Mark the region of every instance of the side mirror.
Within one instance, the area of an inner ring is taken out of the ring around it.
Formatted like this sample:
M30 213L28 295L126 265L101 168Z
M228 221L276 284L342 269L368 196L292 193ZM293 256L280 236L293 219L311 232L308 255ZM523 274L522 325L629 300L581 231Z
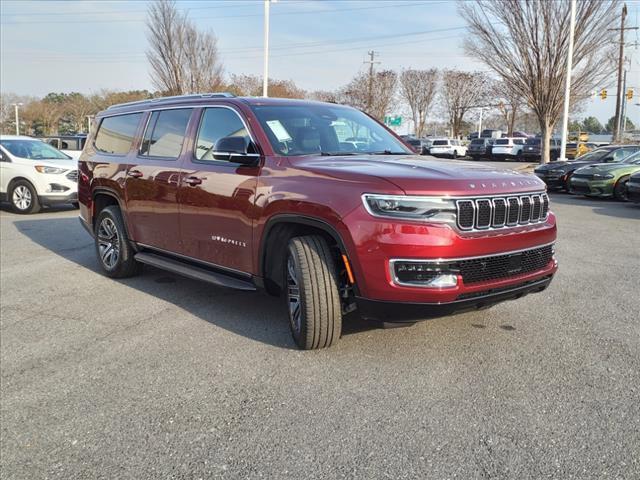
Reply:
M0 151L0 161L3 162L8 162L10 161L8 157L3 153L5 152Z
M248 165L252 165L256 163L260 154L248 153L248 143L245 137L234 136L232 137L223 137L216 142L214 146L213 157L218 160L223 160Z

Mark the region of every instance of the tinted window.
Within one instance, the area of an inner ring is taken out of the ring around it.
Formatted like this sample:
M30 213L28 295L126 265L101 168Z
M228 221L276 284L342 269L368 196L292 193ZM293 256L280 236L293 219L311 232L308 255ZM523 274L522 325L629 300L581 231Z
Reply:
M206 108L202 117L195 148L195 155L198 160L214 160L213 154L215 143L222 138L227 137L244 137L247 145L250 145L250 137L243 123L237 113L227 108Z
M449 144L448 140L435 140L432 145L437 146L448 146Z
M191 115L192 109L177 109L173 110L156 111L151 114L144 136L140 151L140 155L168 158L178 158L181 153L187 127Z
M528 138L525 140L525 144L528 145L540 145L541 141L541 139L539 138Z
M509 145L509 139L499 139L494 143L497 145Z
M421 145L421 141L419 140L407 140L407 143L413 146L419 146Z
M129 152L139 123L143 115L141 112L134 114L130 114L104 118L101 123L95 141L95 146L97 150L106 153L123 155Z
M485 139L475 139L471 141L472 146L473 145L484 145L485 143Z

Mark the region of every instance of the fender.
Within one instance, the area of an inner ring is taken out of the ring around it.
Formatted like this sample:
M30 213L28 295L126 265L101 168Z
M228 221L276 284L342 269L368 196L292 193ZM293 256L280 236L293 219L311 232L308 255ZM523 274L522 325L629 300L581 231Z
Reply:
M113 198L117 202L124 222L124 226L126 231L127 236L135 249L137 249L135 242L131 237L129 232L128 221L126 214L126 210L124 208L121 200L115 190L114 190L109 187L99 186L94 189L92 193L92 201L95 205L95 199L98 194L106 195ZM91 226L94 227L95 215L93 211L93 206L92 204L91 213L92 216L91 221Z

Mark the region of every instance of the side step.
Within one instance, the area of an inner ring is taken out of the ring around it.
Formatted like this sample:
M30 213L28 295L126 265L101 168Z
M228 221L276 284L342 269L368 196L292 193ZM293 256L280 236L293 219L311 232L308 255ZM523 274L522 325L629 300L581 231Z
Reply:
M134 257L136 261L169 271L179 275L198 280L203 281L219 286L247 291L253 291L257 290L254 284L247 280L243 280L228 276L222 273L215 272L156 254L145 252L138 252Z

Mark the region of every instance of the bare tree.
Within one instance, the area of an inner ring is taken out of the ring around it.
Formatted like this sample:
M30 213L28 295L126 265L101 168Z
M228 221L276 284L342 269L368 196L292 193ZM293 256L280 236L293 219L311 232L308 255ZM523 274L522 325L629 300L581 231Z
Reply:
M550 160L549 143L553 129L562 112L569 36L570 2L565 0L478 0L474 2L459 1L459 9L469 26L469 36L465 44L467 52L483 62L491 69L515 92L521 95L537 116L543 140L543 153L541 161L545 163ZM612 71L612 60L611 49L615 48L614 33L607 29L613 27L616 17L617 1L581 0L577 4L571 91L573 104L588 97L591 90Z
M436 69L422 70L409 69L403 71L400 75L400 95L405 100L411 111L416 136L420 138L424 136L425 132L427 115L435 97L438 80L438 72Z
M347 104L365 111L378 120L382 120L388 111L395 96L397 83L397 73L391 70L385 70L374 73L372 85L372 94L371 105L369 108L369 73L361 73L355 76L347 86L343 88L340 95L341 99L341 103Z
M471 108L483 106L487 101L489 94L489 86L490 80L486 75L480 72L466 72L455 70L445 70L442 75L442 88L441 93L443 106L448 117L452 132L452 136L456 137L460 135L463 121L465 116Z
M151 66L153 84L165 94L170 95L214 91L222 85L222 67L218 56L216 36L210 32L200 32L185 14L179 13L173 0L156 0L149 7L147 25L150 48L147 52L147 58Z
M262 95L262 87L263 83L262 76L250 75L240 75L232 74L230 83L224 87L226 90L240 96L258 96ZM305 98L306 92L300 88L291 80L277 80L269 78L269 92L271 97L286 98Z
M497 97L498 103L498 108L502 116L508 132L508 136L512 136L515 128L515 124L518 113L524 103L523 98L518 92L513 90L506 82L498 82L497 87L498 93Z

